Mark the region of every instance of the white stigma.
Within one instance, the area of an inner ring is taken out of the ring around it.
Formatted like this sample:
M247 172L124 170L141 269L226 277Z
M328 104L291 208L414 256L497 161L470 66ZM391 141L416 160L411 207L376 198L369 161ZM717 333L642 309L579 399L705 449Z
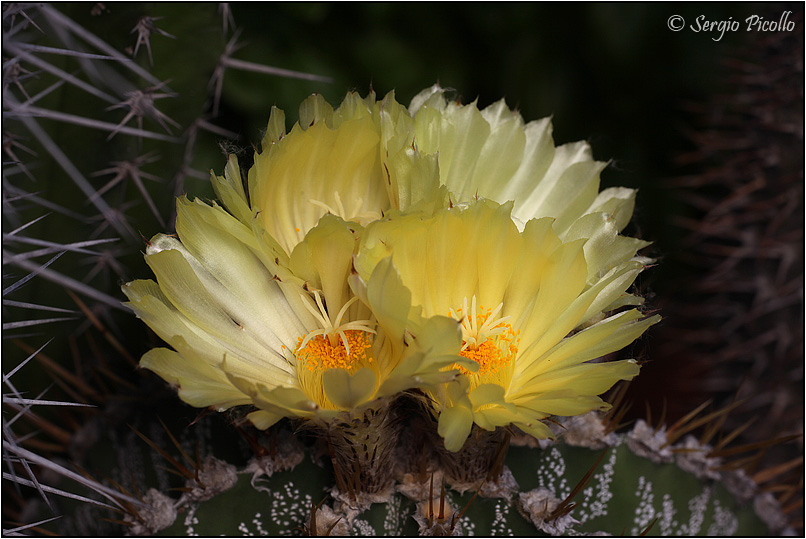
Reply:
M468 309L468 300L466 296L463 301L463 307L457 311L463 313L460 317L456 310L450 309L450 315L455 319L461 321L461 326L463 342L461 350L465 350L469 348L475 350L485 342L489 338L498 335L506 331L507 327L505 323L513 317L509 316L496 318L503 307L503 302L498 304L496 308L489 312L480 327L478 323L480 314L477 308L477 301L474 294L471 299L470 309Z
M332 320L324 305L319 291L314 291L316 306L312 305L310 298L300 292L300 296L306 309L313 315L321 327L308 333L304 338L298 349L303 350L309 341L319 335L327 337L332 347L337 344L337 337L340 337L349 356L349 346L345 331L350 330L357 330L374 334L377 332L369 327L371 320L360 320L352 321L341 324L348 308L359 299L354 297L346 302L338 312L334 320Z

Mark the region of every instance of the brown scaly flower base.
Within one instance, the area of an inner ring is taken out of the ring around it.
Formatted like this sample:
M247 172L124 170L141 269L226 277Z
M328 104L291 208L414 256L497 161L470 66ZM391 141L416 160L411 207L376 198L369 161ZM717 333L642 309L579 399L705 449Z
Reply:
M333 494L335 498L357 509L366 507L370 504L388 501L394 491L395 471L394 457L402 426L398 416L396 403L387 403L379 409L368 409L362 413L350 414L345 412L335 420L313 427L314 432L326 446L326 450L332 460L337 486Z
M455 490L462 492L469 490L479 490L482 495L495 497L502 492L517 488L511 475L504 467L504 461L509 448L511 433L508 429L500 427L493 431L487 431L474 425L468 438L461 449L456 452L447 451L440 440L434 446L438 454L441 468L449 485Z

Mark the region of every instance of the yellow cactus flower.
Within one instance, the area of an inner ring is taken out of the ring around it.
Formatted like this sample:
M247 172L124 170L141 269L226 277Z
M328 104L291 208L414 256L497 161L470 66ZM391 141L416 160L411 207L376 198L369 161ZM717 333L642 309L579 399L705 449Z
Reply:
M212 178L216 193L227 209L244 224L257 230L278 248L281 259L287 256L326 213L363 226L393 210L404 210L417 205L427 207L442 206L447 196L444 188L440 188L436 155L424 156L413 148L413 122L406 108L396 102L392 92L379 103L372 92L364 99L350 92L336 111L318 94L308 97L299 108L300 119L288 133L285 128L285 116L282 110L273 108L260 153L255 154L254 163L248 172L248 197L243 185L237 158L231 155L224 174Z
M440 211L431 216L412 214L374 222L364 232L355 264L358 274L367 279L380 262L392 258L405 286L411 291L412 303L427 317L448 314L463 325L460 355L478 365L476 372L465 371L461 383L449 383L429 392L439 410L439 430L449 451L460 449L474 423L489 431L511 423L539 438L552 437L551 431L540 420L552 415L571 416L607 406L598 396L619 380L631 379L639 372L634 360L592 363L597 358L628 345L660 317L645 317L635 309L608 312L625 303L625 291L644 267L640 260L622 263L591 280L584 250L587 238L563 242L553 229L553 218L530 219L520 232L511 218L512 202L501 206L491 201L480 200Z
M360 291L364 301L359 301L347 282L356 241L349 224L332 215L325 216L292 251L288 269L278 266L272 254L248 228L215 204L211 206L184 198L177 200L177 237L156 235L148 245L146 259L158 281L137 280L122 287L132 310L175 350L159 347L146 353L140 363L179 388L179 396L191 405L222 410L238 405L252 404L258 408L247 417L259 428L266 428L284 416L293 416L325 421L341 413L375 406L378 398L390 396L404 389L441 382L453 376L438 369L453 363L460 333L458 325L446 316L410 322L410 297L391 264L379 264Z

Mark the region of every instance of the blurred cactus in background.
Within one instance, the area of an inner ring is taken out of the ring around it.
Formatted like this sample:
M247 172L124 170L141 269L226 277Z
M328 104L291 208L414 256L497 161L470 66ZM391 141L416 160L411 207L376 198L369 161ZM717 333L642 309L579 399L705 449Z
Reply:
M164 343L125 307L119 285L150 274L143 258L147 237L176 231L176 197L185 194L215 200L209 172L222 173L229 155L238 155L246 172L267 120L271 103L291 111L306 94L331 91L334 99L359 80L354 58L313 50L320 41L292 34L292 26L322 28L321 40L332 38L324 19L353 16L353 6L340 16L321 5L281 5L271 12L219 4L3 4L3 11L3 512L3 533L82 535L551 535L605 532L610 534L757 535L790 533L803 526L796 514L802 503L802 430L747 427L768 402L744 401L730 377L732 361L751 362L752 390L772 400L777 386L764 385L765 360L744 358L724 334L700 350L708 356L724 351L711 376L697 381L696 401L682 397L668 406L630 401L660 385L630 393L620 384L605 397L613 408L571 417L553 417L546 423L558 440L538 440L516 427L470 431L475 442L488 446L484 472L471 483L456 481L429 412L424 414L422 392L389 403L389 420L401 439L382 463L393 483L384 502L356 506L348 495L360 485L363 470L340 467L332 442L286 418L263 432L245 422L237 410L219 414L185 405L162 379L137 365L142 354ZM687 241L692 253L700 246L719 256L710 242L731 225L718 210L722 199L738 200L773 235L783 227L795 236L799 230L786 219L802 210L802 165L783 160L788 210L775 217L776 200L766 191L733 184L717 167L700 182L764 194L761 201L721 191L687 198L705 213ZM774 368L779 381L799 365L794 343L803 339L780 319L801 303L789 268L802 266L802 250L772 250L782 262L768 275L784 291L758 309L780 313L773 324L759 315L748 322L735 312L724 330L761 324L780 342ZM379 51L398 51L401 104L434 79L431 61L412 58L394 35L369 28L356 47L359 66L371 65ZM803 134L764 123L798 101L780 87L782 100L758 121L785 138ZM724 273L690 283L687 318L699 312L696 303ZM790 396L771 402L776 426L802 420L802 413L784 412ZM393 8L369 4L360 16L388 26ZM660 353L649 329L649 348L641 361L670 363L671 353ZM450 65L444 82L475 92L458 67ZM749 261L756 246L749 231L747 251L737 248L725 260ZM338 428L366 434L353 418ZM777 447L787 448L776 461L760 460ZM728 111L739 116L745 107L737 98ZM600 20L613 20L606 8L593 8ZM688 384L683 372L668 387ZM386 72L383 84L399 84ZM733 298L718 295L714 307ZM629 390L643 387L640 375Z

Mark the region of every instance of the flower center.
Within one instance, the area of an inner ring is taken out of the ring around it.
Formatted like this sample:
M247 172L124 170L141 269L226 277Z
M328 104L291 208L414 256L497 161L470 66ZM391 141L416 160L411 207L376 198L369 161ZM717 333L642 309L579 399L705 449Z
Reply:
M464 299L463 307L455 310L451 309L450 314L454 319L461 320L463 341L460 354L464 357L475 361L481 366L475 376L484 376L498 373L501 368L508 366L518 350L519 336L520 331L515 332L508 322L512 316L498 317L503 307L503 302L493 309L486 309L482 306L477 307L476 298L474 294L469 307L467 298Z
M359 330L344 330L340 336L342 340L331 341L327 336L318 335L311 339L302 347L303 337L299 337L299 345L295 351L298 360L310 371L323 371L330 368L341 368L352 372L359 365L372 362L372 357L366 352L371 346L368 332Z
M329 316L318 291L314 291L317 310L305 296L301 296L307 309L314 315L321 327L308 333L303 337L298 337L298 345L294 351L297 360L310 371L322 371L332 368L341 368L352 372L372 361L372 354L367 352L371 345L370 335L376 332L366 324L371 324L371 320L359 320L342 323L347 310L358 298L354 297L343 305L334 320Z

